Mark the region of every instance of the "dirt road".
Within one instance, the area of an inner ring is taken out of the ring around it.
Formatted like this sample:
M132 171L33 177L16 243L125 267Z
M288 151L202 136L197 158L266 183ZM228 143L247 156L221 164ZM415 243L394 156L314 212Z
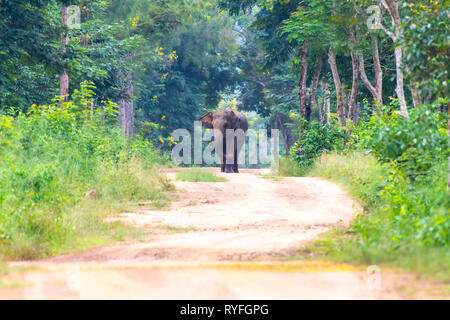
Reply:
M0 290L0 298L15 299L295 299L382 299L403 297L404 288L412 288L416 285L411 276L400 276L388 271L373 274L367 273L367 267L354 267L318 261L291 261L287 259L303 244L338 224L347 225L360 210L359 206L341 189L332 183L314 178L285 178L277 181L260 177L264 170L244 170L239 174L218 174L226 177L228 182L186 182L174 181L178 191L173 194L177 199L169 210L155 211L145 210L135 213L124 213L111 218L151 231L151 236L143 240L87 250L78 254L61 256L39 261L14 263L14 265L36 266L38 268L25 273L11 275L9 280L28 283L17 288ZM180 169L170 169L165 172L171 179L175 179L175 171ZM216 174L217 168L211 168Z

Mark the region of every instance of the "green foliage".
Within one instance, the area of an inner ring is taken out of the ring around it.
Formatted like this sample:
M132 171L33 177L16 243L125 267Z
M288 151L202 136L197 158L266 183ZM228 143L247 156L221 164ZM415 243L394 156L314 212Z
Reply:
M299 167L307 167L313 164L314 160L326 151L339 150L343 149L345 140L348 136L342 133L339 129L334 126L322 125L316 122L312 122L306 126L304 131L300 134L300 138L291 149L291 155L298 163Z
M91 109L91 103L94 98L92 83L83 83L80 89L75 91L70 102L43 106L33 105L27 114L20 113L15 118L0 114L0 254L17 258L33 258L54 254L75 246L79 246L81 238L90 236L95 237L108 232L102 220L108 212L122 202L122 206L131 201L152 200L163 205L166 198L157 187L169 188L170 184L160 176L154 165L162 160L150 143L139 138L129 140L124 137L116 126L117 105L106 101L102 106ZM91 210L85 211L89 202L97 202L96 211L91 215Z
M402 40L406 51L405 58L405 62L409 67L408 77L413 81L417 82L417 86L422 96L429 100L434 100L440 97L448 97L448 58L450 51L450 40L448 34L450 27L449 13L450 1L446 0L429 1L423 0L418 0L410 3L408 7L408 13L405 19L405 32Z
M351 143L357 148L367 149L383 163L394 163L398 168L413 180L416 176L426 174L431 167L438 162L444 160L449 156L448 141L446 122L447 116L443 113L437 111L437 105L423 105L415 109L411 110L409 119L405 119L388 108L382 117L372 116L369 122L362 122L352 134L353 138Z
M87 0L83 1L71 1L70 4L75 5L79 4L81 9L81 27L77 29L68 29L61 24L61 4L66 1L42 1L4 0L1 5L0 14L0 109L13 106L25 112L32 103L47 104L57 93L59 75L65 70L69 74L70 92L76 89L82 81L87 80L94 82L96 86L96 93L100 100L111 100L116 101L123 96L128 84L120 76L120 72L132 69L135 65L127 57L132 56L141 40L137 34L119 38L128 29L127 25L115 23L105 23L104 20L107 15L110 1ZM63 33L70 38L64 55L61 51L60 37Z
M203 169L196 168L192 168L192 169L185 170L177 172L176 175L177 180L183 181L198 182L222 182L227 181L227 179L222 177L218 177L214 174L210 172Z

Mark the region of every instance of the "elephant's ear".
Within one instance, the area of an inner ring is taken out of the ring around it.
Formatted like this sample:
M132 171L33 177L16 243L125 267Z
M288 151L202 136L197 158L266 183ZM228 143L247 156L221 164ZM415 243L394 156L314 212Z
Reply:
M201 122L203 127L209 128L213 128L213 116L212 112L208 112L208 113L202 116L199 121Z
M236 121L235 121L233 129L235 129L235 130L240 128L240 119L241 118L237 117Z

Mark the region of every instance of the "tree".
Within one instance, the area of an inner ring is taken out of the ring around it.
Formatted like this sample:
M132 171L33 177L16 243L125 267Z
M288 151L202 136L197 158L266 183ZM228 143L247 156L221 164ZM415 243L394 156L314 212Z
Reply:
M60 76L59 85L60 87L59 91L59 95L61 98L61 102L68 102L69 86L69 77L66 70L64 70ZM65 30L68 26L68 7L63 3L61 6L61 22ZM67 46L69 43L69 35L64 31L61 35L61 52L64 57L67 51Z
M375 77L375 83L373 86L368 78L365 69L365 65L363 53L360 51L358 55L359 65L359 70L361 79L366 87L371 93L376 104L377 112L380 113L379 105L382 105L383 101L382 91L383 87L383 72L381 66L378 47L378 43L377 39L375 35L371 35L371 45L373 61L373 65Z
M380 26L385 33L391 38L394 44L394 50L396 65L396 78L397 84L396 91L401 113L403 117L407 118L409 117L406 102L404 90L404 78L402 60L403 54L403 50L400 44L400 40L403 35L403 29L400 16L398 5L398 1L394 0L381 0L382 5L388 12L391 18L393 30L389 30L380 22Z

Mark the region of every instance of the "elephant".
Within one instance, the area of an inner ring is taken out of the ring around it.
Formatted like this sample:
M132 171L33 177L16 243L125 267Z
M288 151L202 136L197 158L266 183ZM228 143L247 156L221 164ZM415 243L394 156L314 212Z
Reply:
M200 121L203 127L213 129L214 139L214 145L216 154L221 158L221 172L230 173L239 173L238 166L238 156L245 141L245 136L248 129L248 122L246 116L240 112L227 107L226 109L208 113L202 116L199 121ZM231 155L229 151L231 148L230 140L229 143L229 148L227 148L227 135L229 140L233 136L234 144L234 151Z

